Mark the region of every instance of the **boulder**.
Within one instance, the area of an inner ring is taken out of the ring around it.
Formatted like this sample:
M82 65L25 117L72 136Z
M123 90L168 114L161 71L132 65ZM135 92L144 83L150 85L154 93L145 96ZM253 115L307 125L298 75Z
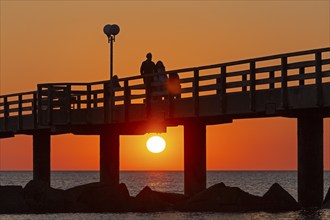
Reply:
M330 186L327 192L326 196L323 202L322 207L324 209L330 209Z
M24 187L23 191L25 200L28 206L30 211L34 213L40 213L49 212L53 213L58 212L69 212L67 205L68 202L66 198L64 190L51 188L48 183L40 180L32 180Z
M0 214L24 213L28 211L28 207L24 199L22 186L0 186Z
M129 194L128 190L125 184L113 185L102 183L97 182L79 186L66 190L66 194L72 205L70 209L76 212L120 212L129 211L131 208L132 199Z
M227 187L224 183L220 183L214 185L190 198L184 203L177 207L182 211L208 211L231 212L260 211L263 203L263 199L261 197L252 195L236 187Z
M170 202L161 199L160 197L163 197L163 199L166 197L164 194L157 192L153 191L150 187L147 186L143 188L143 190L138 193L134 199L134 204L133 211L140 212L164 211L166 211L173 210L173 206ZM169 198L170 196L165 200L171 200L174 198Z
M264 201L263 206L263 211L276 212L293 211L301 209L301 208L297 201L285 190L277 183L274 183L270 188L263 196Z

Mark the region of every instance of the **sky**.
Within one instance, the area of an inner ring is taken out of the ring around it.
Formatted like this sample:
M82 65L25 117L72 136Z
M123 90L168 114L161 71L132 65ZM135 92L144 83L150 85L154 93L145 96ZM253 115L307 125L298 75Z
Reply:
M106 24L118 24L121 29L114 45L114 71L120 78L138 75L140 66L147 52L152 52L154 61L162 60L168 70L206 65L275 54L326 47L330 47L330 1L248 1L78 1L16 1L0 0L0 11L0 94L5 94L36 90L37 83L60 82L85 82L105 80L109 78L109 46L102 27ZM278 118L235 120L229 124L207 126L207 170L297 170L297 119ZM163 153L157 154L150 153L144 143L152 135L120 136L120 170L183 170L183 126L168 128L167 133L159 134L167 140L167 148ZM76 136L68 134L51 137L51 170L99 170L99 136ZM0 140L0 170L32 170L32 136L19 135L14 138ZM330 170L330 119L324 119L325 168Z

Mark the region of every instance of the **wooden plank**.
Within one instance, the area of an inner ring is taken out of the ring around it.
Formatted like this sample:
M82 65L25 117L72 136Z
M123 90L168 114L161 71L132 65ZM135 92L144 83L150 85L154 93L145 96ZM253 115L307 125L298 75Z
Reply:
M305 67L311 67L315 66L315 62L314 60L312 61L308 61L298 62L287 64L287 68L290 69L298 69L303 67L307 68Z
M274 71L278 71L281 70L281 65L275 65L277 66L273 66L267 67L257 68L255 69L255 73L262 73Z
M241 70L237 71L227 72L226 75L227 78L232 77L240 76L249 74L249 70Z

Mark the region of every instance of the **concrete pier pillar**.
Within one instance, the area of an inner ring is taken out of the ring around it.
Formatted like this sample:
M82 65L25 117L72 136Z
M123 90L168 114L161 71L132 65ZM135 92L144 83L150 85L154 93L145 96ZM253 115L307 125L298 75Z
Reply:
M206 125L196 121L190 123L184 124L184 195L191 196L206 189Z
M48 130L37 130L33 135L33 180L41 180L49 184L50 186L50 148L51 144L50 139L50 131Z
M100 138L100 182L112 184L119 184L119 148L120 142L119 137L119 133L109 128L105 128L101 131Z
M323 199L323 118L318 116L308 116L304 117L299 117L298 120L298 201L302 206L306 208L313 207L320 207L322 203Z

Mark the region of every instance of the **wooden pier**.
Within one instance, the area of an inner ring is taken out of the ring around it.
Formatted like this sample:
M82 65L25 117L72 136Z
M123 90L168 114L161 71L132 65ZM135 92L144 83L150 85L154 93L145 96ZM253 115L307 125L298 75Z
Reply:
M36 91L5 95L0 95L0 138L8 138L20 134L33 135L33 178L43 180L50 183L50 135L70 133L78 135L86 135L91 134L100 136L100 181L119 184L119 136L143 134L149 132L165 132L167 127L184 125L184 193L189 196L206 189L206 125L230 123L234 120L246 118L277 117L297 118L298 132L298 200L305 207L320 206L323 199L323 119L330 116L330 48L317 49L276 55L205 66L168 71L167 74L178 73L181 81L181 99L170 96L165 92L152 92L146 95L146 89L141 76L136 76L120 79L121 88L113 88L111 81L84 83L55 83L39 84Z

